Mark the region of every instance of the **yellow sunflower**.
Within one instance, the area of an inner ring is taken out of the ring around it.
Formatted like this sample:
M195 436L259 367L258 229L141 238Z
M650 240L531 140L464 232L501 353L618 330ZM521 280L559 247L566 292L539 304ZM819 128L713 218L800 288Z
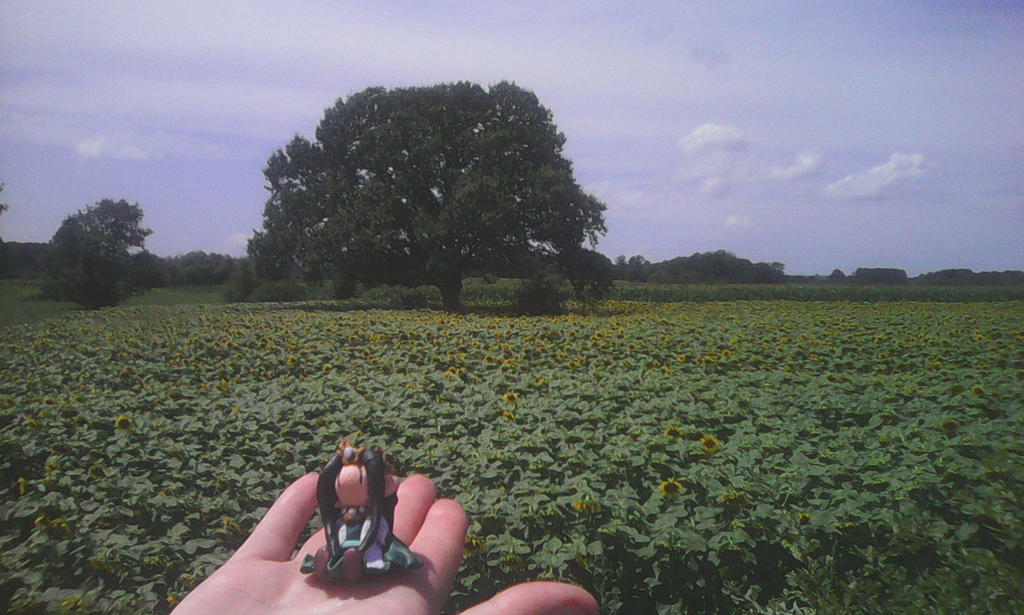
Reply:
M700 440L703 450L711 455L720 449L721 445L720 441L712 435L704 435Z
M666 498L674 498L680 496L685 486L679 481L675 479L669 479L662 482L658 489L662 496Z

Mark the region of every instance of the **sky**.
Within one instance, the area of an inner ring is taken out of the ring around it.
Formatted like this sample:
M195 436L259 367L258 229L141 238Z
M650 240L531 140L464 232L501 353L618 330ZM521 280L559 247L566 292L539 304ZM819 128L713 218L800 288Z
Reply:
M138 203L152 232L145 247L164 257L196 250L243 255L247 238L260 226L267 194L262 171L269 156L298 133L311 138L327 106L364 89L470 81L486 86L507 80L535 92L567 139L565 149L581 185L605 202L608 231L596 248L610 257L639 254L652 261L721 249L755 261L781 261L789 274L829 274L834 268L899 267L913 275L956 266L985 270L1024 269L1024 2L780 0L776 2L423 1L197 2L79 2L4 0L0 5L0 198L11 207L0 218L0 237L7 241L48 241L66 216L107 197Z

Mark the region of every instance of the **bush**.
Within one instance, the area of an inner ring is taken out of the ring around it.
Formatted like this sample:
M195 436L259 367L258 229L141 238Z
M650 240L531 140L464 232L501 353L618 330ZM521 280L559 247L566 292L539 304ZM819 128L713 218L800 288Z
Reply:
M411 290L401 294L399 301L402 308L407 310L420 309L428 308L428 297L422 292L415 290Z
M333 299L344 300L350 299L354 297L357 291L357 284L353 278L346 276L333 278L329 285L329 291L330 295Z
M568 297L564 281L561 277L551 273L544 273L525 281L517 294L517 309L520 314L527 315L557 315L565 312L565 303Z
M268 281L257 286L247 298L248 301L255 302L288 302L301 301L308 298L308 294L306 289L296 281L292 279L283 279L285 280Z
M246 260L242 260L237 262L224 293L224 300L230 303L241 302L246 301L256 288L258 284L253 267L250 261Z
M370 288L361 288L357 294L360 303L386 309L402 309L406 310L427 308L431 300L440 301L439 293L435 287L423 286L412 288L388 285L383 285Z

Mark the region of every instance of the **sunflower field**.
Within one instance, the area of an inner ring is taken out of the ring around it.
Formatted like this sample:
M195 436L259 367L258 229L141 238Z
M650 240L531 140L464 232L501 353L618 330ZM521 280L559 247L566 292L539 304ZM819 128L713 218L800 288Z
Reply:
M467 509L471 520L463 564L447 611L454 613L522 579L551 578L577 583L598 595L604 613L1024 613L1024 303L886 303L746 301L675 304L608 302L589 314L534 318L418 311L332 311L328 305L144 306L75 313L0 331L0 611L34 613L166 613L238 547L283 487L305 472L316 471L342 438L385 448L399 473L425 473Z

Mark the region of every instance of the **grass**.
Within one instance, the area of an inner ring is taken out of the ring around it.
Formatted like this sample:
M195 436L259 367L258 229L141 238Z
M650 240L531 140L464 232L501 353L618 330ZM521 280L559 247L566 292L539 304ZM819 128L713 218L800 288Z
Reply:
M60 302L47 299L42 295L42 281L30 279L2 279L0 283L0 328L36 322L82 309L72 302ZM210 285L208 286L188 286L157 288L129 298L123 304L129 306L158 305L185 305L218 304L224 303L222 285Z
M78 309L74 303L53 301L42 298L41 292L42 282L37 280L13 279L2 279L0 283L0 328L33 322L57 316Z
M1024 300L1024 286L928 286L911 284L900 286L869 286L850 284L801 285L797 284L762 285L663 285L616 281L608 297L613 300L663 303L756 300L884 302L892 301L969 302ZM42 281L30 279L0 279L0 328L39 321L80 309L74 303L51 301L42 297ZM378 308L401 309L424 307L440 310L440 295L436 288L425 286L414 289L383 286L366 290L357 297L346 301L328 301L334 306L348 310ZM213 305L225 303L223 285L159 287L124 301L125 306L166 305ZM502 278L490 284L481 278L467 278L464 283L462 300L468 309L512 309L521 281ZM309 298L328 300L328 294L322 289L312 289Z
M204 305L225 303L223 296L223 285L203 285L201 286L185 286L158 288L150 290L143 294L132 297L125 301L125 305L131 306L146 305Z

